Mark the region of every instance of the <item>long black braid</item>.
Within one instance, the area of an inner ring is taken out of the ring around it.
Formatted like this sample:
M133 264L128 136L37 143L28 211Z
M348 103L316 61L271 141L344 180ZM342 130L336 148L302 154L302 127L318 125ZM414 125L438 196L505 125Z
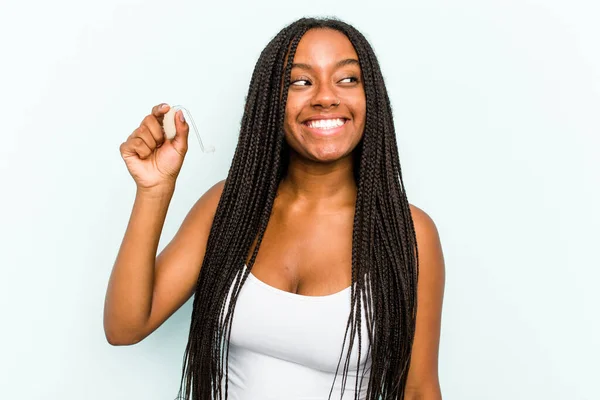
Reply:
M339 31L348 37L357 52L363 77L366 100L366 120L363 138L355 150L354 176L357 182L357 191L352 242L352 270L351 307L343 348L348 345L342 373L342 393L347 378L352 347L358 335L358 363L363 351L368 351L372 359L366 399L403 399L415 328L418 261L415 233L402 178L391 107L379 65L373 50L363 35L350 25L335 19L303 18L282 29L268 44L259 57L250 82L238 143L213 222L195 294L188 342L185 352L179 397L188 400L227 399L228 346L237 296L252 268L267 226L278 187L287 170L290 153L284 138L283 125L292 64L298 43L308 29L327 28ZM361 311L364 307L370 349L361 349ZM256 245L245 270L247 256L256 238ZM355 384L357 400L359 379Z

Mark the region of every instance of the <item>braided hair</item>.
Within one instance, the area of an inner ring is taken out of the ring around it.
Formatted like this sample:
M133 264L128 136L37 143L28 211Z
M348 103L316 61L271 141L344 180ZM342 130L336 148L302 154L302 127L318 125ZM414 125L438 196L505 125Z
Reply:
M300 39L310 29L334 29L346 35L356 50L362 72L366 99L366 119L363 137L354 151L354 177L357 183L357 194L353 224L351 306L342 348L349 343L342 373L342 394L345 386L353 343L358 335L358 363L364 350L371 354L371 364L366 399L403 399L415 329L418 258L415 231L402 179L392 113L385 85L375 53L365 37L352 26L336 19L302 18L282 29L267 45L259 57L250 82L238 142L213 222L195 292L188 343L185 350L179 397L188 400L227 399L228 357L230 334L237 297L253 266L270 217L278 185L287 172L289 148L284 138L283 125L293 59ZM361 349L361 311L364 307L370 349ZM248 264L246 260L255 239L256 243Z

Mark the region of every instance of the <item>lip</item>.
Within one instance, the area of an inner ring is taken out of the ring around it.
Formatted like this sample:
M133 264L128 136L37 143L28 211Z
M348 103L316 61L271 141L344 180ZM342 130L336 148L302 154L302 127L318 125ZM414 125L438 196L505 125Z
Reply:
M308 118L302 122L302 127L313 135L323 137L330 137L342 132L350 119L344 115L338 114L326 114L324 115L315 115ZM308 126L308 122L316 120L325 120L327 119L340 119L344 120L344 124L338 127L329 129L325 129L313 128Z

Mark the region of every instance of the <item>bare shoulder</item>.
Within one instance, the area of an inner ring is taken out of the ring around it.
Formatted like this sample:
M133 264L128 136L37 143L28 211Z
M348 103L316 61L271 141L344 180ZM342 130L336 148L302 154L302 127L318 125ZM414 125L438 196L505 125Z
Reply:
M159 270L166 264L179 265L178 269L185 262L195 266L201 263L212 224L225 184L225 180L222 180L211 187L201 196L191 208L171 242L164 249L157 259Z
M215 184L204 193L195 204L193 209L196 208L207 208L215 212L225 186L225 180L221 180Z
M433 220L425 211L418 207L410 203L410 209L414 224L418 235L423 236L438 236L437 228Z
M199 223L206 229L210 229L219 202L225 185L225 180L221 180L208 189L196 202L191 209L182 224L181 228L183 230L190 225L194 225L193 230L197 229Z
M218 200L224 189L225 184L226 180L224 179L216 183L207 191L205 195L218 197L217 198L217 202L218 204Z
M430 215L420 208L410 203L410 208L415 230L417 242L419 249L419 256L428 255L440 257L442 255L441 242L438 229L434 221Z

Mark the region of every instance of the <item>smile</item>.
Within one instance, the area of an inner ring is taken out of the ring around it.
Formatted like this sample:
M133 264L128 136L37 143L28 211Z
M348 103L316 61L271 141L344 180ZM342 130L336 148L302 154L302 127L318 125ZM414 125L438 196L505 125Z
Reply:
M341 118L334 119L320 119L307 121L305 124L310 128L322 130L326 130L333 129L340 127L345 124L346 120Z

